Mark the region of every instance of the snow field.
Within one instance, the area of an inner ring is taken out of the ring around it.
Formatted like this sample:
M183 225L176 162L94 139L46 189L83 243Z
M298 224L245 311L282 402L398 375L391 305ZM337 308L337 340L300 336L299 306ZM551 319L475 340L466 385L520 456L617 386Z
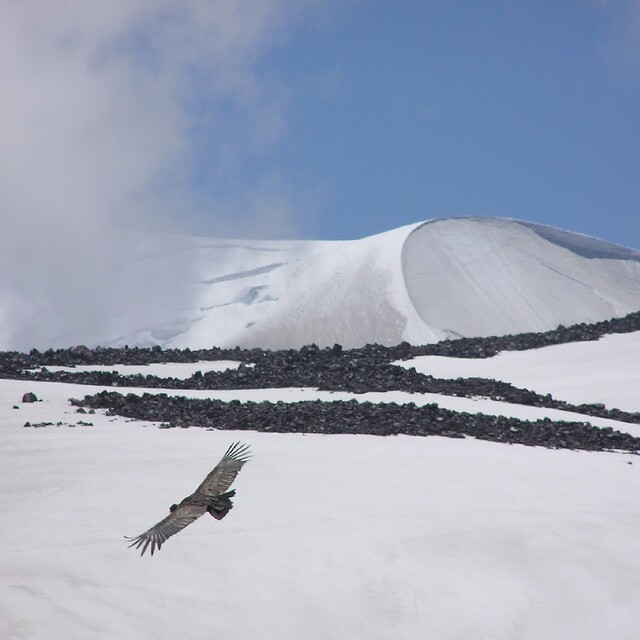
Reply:
M632 412L640 412L640 331L631 333L607 335L596 341L562 344L526 351L506 351L486 359L466 359L435 356L423 356L409 361L397 362L398 366L413 367L419 372L442 378L479 377L496 379L543 394L550 393L557 399L575 404L600 402L611 408Z
M640 615L635 598L640 574L637 497L640 486L640 467L635 456L559 451L437 438L330 436L209 432L198 429L162 430L95 415L95 427L2 430L2 512L12 514L0 526L2 569L0 585L0 635L4 638L238 638L422 638L426 637L559 638L635 638ZM121 534L136 535L165 515L170 503L192 492L230 442L239 439L251 443L255 455L238 477L236 507L222 523L204 517L172 539L152 559L127 548Z
M102 414L77 414L67 399L100 390L82 385L4 380L0 382L0 524L0 638L37 640L119 638L123 640L220 637L232 639L435 638L550 639L636 639L640 616L636 595L640 587L640 461L630 454L559 451L463 439L282 434L167 429ZM138 535L165 515L170 504L190 494L235 439L250 443L255 453L233 484L238 493L232 513L220 523L204 517L171 539L152 558L127 548L123 535ZM478 399L398 393L356 395L304 389L188 392L195 397L250 400L350 399L424 403L532 418L552 411ZM541 375L554 369L559 347L552 347L539 371L542 391L556 394L554 377ZM34 391L43 401L26 405L19 401L25 391ZM189 368L163 365L166 375L188 375ZM63 423L43 428L23 428L25 421ZM583 345L610 346L614 362L616 340ZM595 419L628 431L639 427ZM579 365L572 374L577 379L589 369ZM629 401L636 396L631 385L625 387ZM477 360L457 363L475 367Z
M71 384L2 380L0 384L0 559L0 638L27 640L155 639L224 637L232 640L361 638L369 640L443 638L635 640L640 622L637 594L640 590L640 460L631 454L560 451L464 439L313 435L168 429L103 414L77 414L68 400L102 388ZM491 375L559 398L638 410L637 334L623 334L592 342L502 354L487 360L422 358L404 364L438 376ZM237 496L232 514L219 523L205 516L171 539L152 557L127 548L123 535L138 535L166 515L169 505L191 493L234 440L250 443L255 454L235 481ZM432 402L460 411L495 413L528 419L571 419L570 413L491 401L396 392L359 394L321 392L315 389L264 389L239 391L171 392L190 396L259 401L359 399L375 402ZM152 366L148 371L184 377L204 365ZM638 425L588 418L593 423L639 434ZM19 402L24 392L33 390L42 401L30 404ZM54 422L45 428L22 427L26 423ZM117 389L124 393L160 392L164 390Z

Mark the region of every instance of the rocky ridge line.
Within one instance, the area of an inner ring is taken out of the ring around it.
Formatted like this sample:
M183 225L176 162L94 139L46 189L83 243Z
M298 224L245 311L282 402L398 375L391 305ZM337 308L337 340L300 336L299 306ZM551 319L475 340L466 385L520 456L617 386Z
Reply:
M587 423L541 420L530 422L502 416L456 412L431 404L419 407L414 404L376 403L349 401L320 402L312 401L291 403L249 402L190 399L159 394L126 394L105 391L71 402L81 411L101 409L112 415L117 415L144 421L161 422L161 428L196 426L202 428L221 430L253 430L263 432L341 434L365 434L383 436L403 434L415 436L439 436L457 438L471 437L495 442L552 448L597 451L617 450L637 453L640 449L640 438L608 428L599 428Z

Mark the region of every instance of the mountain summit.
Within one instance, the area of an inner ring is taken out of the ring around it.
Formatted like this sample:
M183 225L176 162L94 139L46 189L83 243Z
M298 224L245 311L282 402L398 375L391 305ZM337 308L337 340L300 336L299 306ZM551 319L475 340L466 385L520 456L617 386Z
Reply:
M405 341L418 345L447 338L485 336L548 330L563 325L604 320L640 310L640 252L575 233L516 220L493 218L447 218L414 224L354 241L305 241L231 240L156 234L130 234L114 247L98 245L104 255L110 250L114 259L96 259L84 269L75 269L72 282L51 263L44 279L0 299L0 349L66 347L76 344L112 346L220 347L297 348L306 345L357 347L369 343L392 345Z
M305 344L359 346L372 341L390 346L405 340L415 344L433 342L446 338L495 335L551 329L562 325L603 320L640 309L640 252L575 233L516 220L492 218L452 218L423 222L353 241L216 241L200 238L179 238L173 248L146 258L153 270L166 271L164 263L178 254L192 265L192 280L185 283L192 305L188 308L172 308L169 299L163 323L149 316L145 327L133 327L120 337L110 336L111 344L157 344L179 347L232 346L275 348L298 348Z

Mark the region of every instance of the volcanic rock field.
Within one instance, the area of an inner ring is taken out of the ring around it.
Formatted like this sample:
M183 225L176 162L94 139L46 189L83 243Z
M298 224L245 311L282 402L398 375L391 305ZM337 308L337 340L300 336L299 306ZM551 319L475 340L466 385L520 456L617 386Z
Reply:
M117 389L122 387L176 390L228 390L303 387L355 393L394 391L433 393L467 398L481 397L514 404L560 409L584 415L584 422L541 420L532 422L509 417L458 412L431 404L424 405L351 401L247 402L189 398L161 393L125 393L107 390L70 401L81 414L100 409L136 420L159 422L162 428L181 427L304 433L439 436L458 438L467 436L499 442L568 449L640 451L640 438L605 427L589 424L590 415L640 424L640 413L625 412L596 403L575 405L500 381L479 378L439 379L393 363L422 355L440 355L464 358L486 358L505 350L525 350L563 343L594 340L611 333L640 331L640 311L623 317L593 324L580 324L547 332L483 338L451 340L417 347L404 343L394 347L371 345L347 350L336 344L330 349L309 345L298 350L220 349L102 348L90 349L84 346L56 350L0 353L0 378L95 385ZM191 363L224 360L241 362L236 370L197 372L185 379L138 374L124 375L115 371L86 371L87 365L146 365L154 363ZM49 371L49 367L63 367L67 370ZM81 364L84 370L73 370Z

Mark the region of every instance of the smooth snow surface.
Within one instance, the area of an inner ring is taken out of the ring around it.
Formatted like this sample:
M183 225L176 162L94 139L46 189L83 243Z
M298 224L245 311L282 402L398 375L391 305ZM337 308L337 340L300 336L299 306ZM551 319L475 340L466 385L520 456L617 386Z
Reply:
M440 378L477 377L497 379L544 394L551 393L556 399L568 401L573 404L592 403L602 403L609 407L631 412L640 412L640 331L635 333L606 335L597 341L581 342L557 345L529 351L507 351L486 359L463 359L434 356L423 356L397 364Z
M511 220L480 218L461 218L427 222L410 234L404 246L402 258L407 290L417 312L426 324L441 338L484 336L551 330L558 326L603 320L640 310L640 252L556 229Z
M298 348L306 344L360 346L370 342L393 346L403 341L421 345L447 337L491 335L553 329L559 324L604 320L640 309L640 252L557 229L510 220L490 218L436 219L354 241L276 241L222 240L163 235L132 235L123 246L116 271L102 278L111 283L101 298L101 306L76 326L51 319L45 335L12 326L11 301L0 299L0 348L22 350L77 345L124 345L205 348L215 345L225 347ZM158 282L167 283L165 298L149 293L159 290Z
M60 371L79 372L87 372L91 371L102 372L115 372L121 375L148 375L168 378L187 379L197 372L205 373L211 371L223 371L237 368L243 363L235 361L210 361L212 362L156 363L145 365L125 365L121 364L109 365L76 365L71 367L59 366L48 366L47 369L52 372Z
M191 260L194 279L188 285L193 304L191 308L176 310L174 319L159 324L150 318L149 326L106 340L112 344L162 344L166 346L199 348L215 345L227 347L298 348L306 344L332 345L337 342L347 347L373 342L390 345L401 342L412 325L425 340L434 340L434 335L422 324L406 294L400 263L402 246L413 225L356 241L334 242L292 241L216 241L179 238L174 248L149 257L150 262L179 259Z
M132 638L318 638L477 638L636 638L640 615L635 595L640 586L639 467L634 456L553 451L438 438L317 436L163 430L97 417L95 427L24 429L15 425L2 436L2 509L7 516L0 526L2 577L0 588L0 636L7 639ZM171 502L191 492L231 441L238 438L251 443L256 455L238 477L236 507L223 523L203 518L171 540L152 558L126 548L122 533L138 534L163 516Z

